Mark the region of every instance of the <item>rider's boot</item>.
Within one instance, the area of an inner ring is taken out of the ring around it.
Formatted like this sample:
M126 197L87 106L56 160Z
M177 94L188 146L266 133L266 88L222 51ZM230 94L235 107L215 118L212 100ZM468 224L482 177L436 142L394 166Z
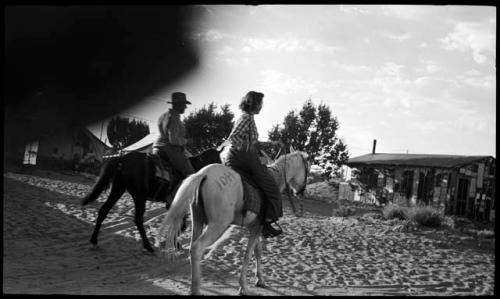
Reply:
M264 237L267 238L271 237L275 237L281 234L282 234L283 231L277 222L270 219L265 219L263 226L262 232ZM271 223L275 223L278 227L278 229L274 228Z

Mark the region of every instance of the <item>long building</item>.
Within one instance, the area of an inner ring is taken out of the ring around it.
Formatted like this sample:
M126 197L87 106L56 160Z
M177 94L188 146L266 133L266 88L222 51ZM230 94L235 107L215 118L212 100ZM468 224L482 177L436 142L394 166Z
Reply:
M373 153L352 158L346 163L349 167L358 169L360 173L359 179L362 183L366 184L367 188L379 194L384 190L388 196L388 200L398 204L413 205L419 203L433 206L442 209L448 215L464 216L469 218L495 220L495 181L496 175L495 158L491 156L471 156L447 155L381 153Z

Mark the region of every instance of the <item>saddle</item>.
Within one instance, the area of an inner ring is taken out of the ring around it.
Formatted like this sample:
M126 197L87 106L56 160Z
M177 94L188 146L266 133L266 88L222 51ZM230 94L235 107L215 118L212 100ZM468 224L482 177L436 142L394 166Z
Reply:
M148 157L152 160L155 166L155 176L160 179L163 180L167 181L171 181L174 175L173 170L167 157L163 154L158 155L150 153L147 153Z
M148 196L150 200L154 201L165 202L167 195L173 190L171 190L176 184L179 179L179 177L176 173L175 169L171 166L170 162L166 156L161 152L160 156L151 153L147 153L149 160L153 162L154 167L155 171L154 176L156 183L152 186L148 186Z

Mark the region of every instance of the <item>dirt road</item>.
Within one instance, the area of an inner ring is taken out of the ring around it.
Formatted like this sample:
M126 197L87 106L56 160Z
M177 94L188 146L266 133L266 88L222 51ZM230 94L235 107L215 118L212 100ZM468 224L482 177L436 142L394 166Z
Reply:
M79 203L81 198L89 189L94 180L76 176L47 174L43 175L4 173L4 214L3 231L4 251L3 292L7 294L45 294L188 295L190 286L190 270L187 250L183 251L176 264L167 266L159 256L148 254L143 248L132 218L133 204L127 194L110 212L99 237L99 246L95 249L89 242L97 211L105 197L101 196L97 203L82 208ZM402 231L393 223L363 217L340 218L331 216L331 203L307 202L305 217L297 218L291 214L289 206L285 204L285 215L280 222L286 231L284 236L266 241L264 256L264 271L269 289L252 287L252 291L260 295L492 295L494 287L495 255L493 251L467 246L470 236L452 235L440 230L409 232ZM234 227L226 232L224 238L202 262L203 273L202 292L208 295L237 295L238 279L241 260L246 244L246 233L241 227ZM163 205L158 203L147 203L146 230L152 240L160 225ZM189 241L189 232L180 237L185 246ZM253 263L247 276L253 281Z

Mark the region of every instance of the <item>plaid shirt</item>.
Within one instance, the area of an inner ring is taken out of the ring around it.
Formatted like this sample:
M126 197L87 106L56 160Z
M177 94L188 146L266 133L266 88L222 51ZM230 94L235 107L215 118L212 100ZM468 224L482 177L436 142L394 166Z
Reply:
M244 149L248 150L250 146L252 146L258 142L258 134L253 115L247 113L243 113L236 123L228 138L233 146L240 150Z

